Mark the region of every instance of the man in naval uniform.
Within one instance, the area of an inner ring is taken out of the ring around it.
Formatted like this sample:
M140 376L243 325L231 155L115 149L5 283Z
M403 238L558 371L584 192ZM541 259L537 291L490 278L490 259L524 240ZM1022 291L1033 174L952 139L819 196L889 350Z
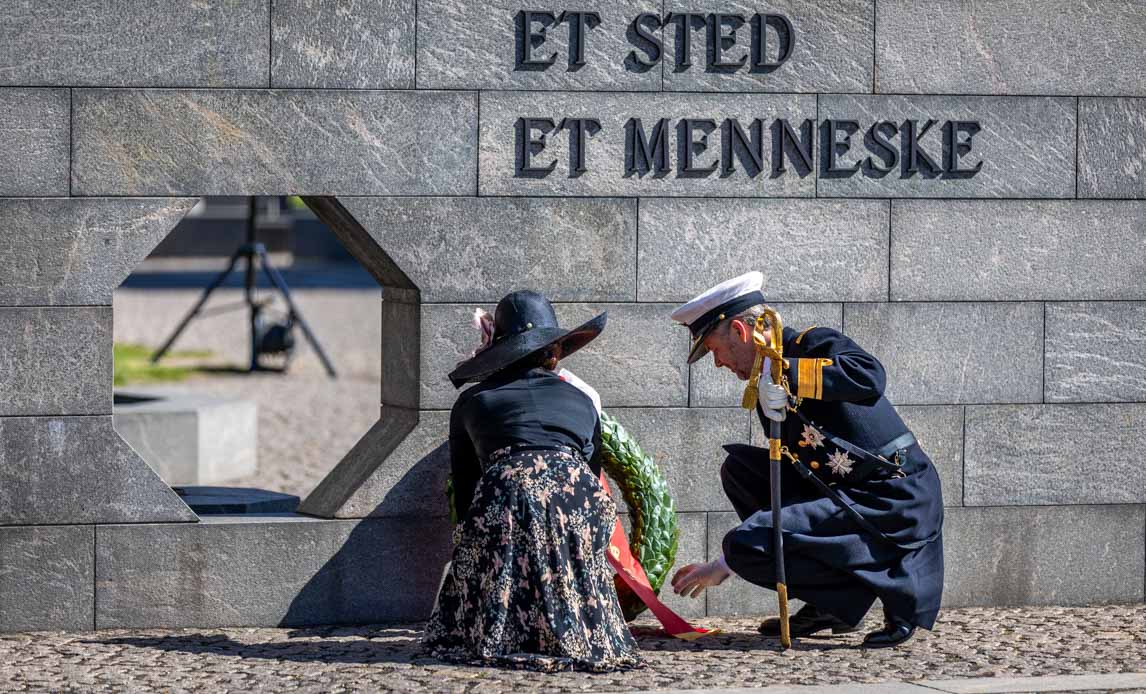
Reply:
M855 632L877 597L882 601L886 626L865 636L863 645L870 648L895 646L911 638L917 626L931 630L938 614L943 581L942 527L943 507L939 479L931 462L884 394L886 375L879 361L846 336L831 328L813 327L801 332L783 328L784 385L768 383L769 368L765 364L758 398L765 417L782 423L781 523L788 593L806 604L790 621L792 636L804 636L827 630L834 634ZM721 482L742 523L725 534L722 555L707 563L684 566L672 578L674 591L694 597L734 573L756 585L776 589L768 449L735 444L724 447L728 454L721 470ZM715 366L727 368L744 381L752 376L757 348L752 336L764 306L762 273L752 272L720 284L674 310L670 317L689 328L692 336L689 364L712 352ZM779 636L779 620L770 618L759 627L762 634Z

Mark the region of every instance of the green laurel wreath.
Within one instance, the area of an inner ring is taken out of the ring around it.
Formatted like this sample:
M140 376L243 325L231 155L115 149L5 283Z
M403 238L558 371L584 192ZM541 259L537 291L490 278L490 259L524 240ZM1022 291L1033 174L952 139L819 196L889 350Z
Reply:
M679 536L675 506L664 478L653 459L644 453L635 440L616 419L602 411L601 416L602 442L602 468L618 485L631 514L630 550L645 571L653 591L658 594L676 558ZM633 590L618 576L613 579L625 619L631 621L647 608ZM446 489L451 524L456 524L459 520L456 512L453 479L449 476Z
M616 419L602 411L601 415L602 437L602 468L619 485L622 497L630 509L632 530L630 537L630 550L645 571L653 591L658 594L676 558L679 536L675 506L665 479L653 459L644 453L635 440ZM614 578L620 604L626 620L631 621L647 608L639 598L618 575Z

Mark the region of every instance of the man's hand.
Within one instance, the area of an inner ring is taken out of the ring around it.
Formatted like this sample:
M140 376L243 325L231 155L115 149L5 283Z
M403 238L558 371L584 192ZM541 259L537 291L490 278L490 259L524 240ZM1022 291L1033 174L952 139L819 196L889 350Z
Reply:
M683 567L674 574L671 581L673 589L675 593L693 598L697 597L706 589L720 584L731 575L729 570L718 559L704 564L690 564Z
M780 422L784 420L786 416L786 410L788 403L788 398L787 393L784 388L779 385L772 383L768 383L760 385L760 400L764 413L765 417L773 421Z

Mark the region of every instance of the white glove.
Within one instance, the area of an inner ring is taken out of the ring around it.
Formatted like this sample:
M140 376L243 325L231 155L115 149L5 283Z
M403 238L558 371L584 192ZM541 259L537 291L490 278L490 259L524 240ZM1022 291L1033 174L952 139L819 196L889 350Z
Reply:
M784 388L779 385L772 383L761 384L759 392L760 401L765 417L773 421L782 422L786 417L786 410L788 403L788 398L787 393Z
M674 574L671 581L674 592L680 595L696 598L706 589L720 584L732 574L726 564L719 559L701 564L690 564L683 567Z

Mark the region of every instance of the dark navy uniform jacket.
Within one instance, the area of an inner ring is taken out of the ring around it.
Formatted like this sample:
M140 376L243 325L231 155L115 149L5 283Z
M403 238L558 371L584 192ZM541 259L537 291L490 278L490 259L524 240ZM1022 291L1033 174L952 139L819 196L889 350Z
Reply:
M875 539L811 483L801 478L790 463L782 462L782 521L789 593L851 623L859 622L878 596L887 611L915 625L931 628L938 613L943 581L942 539L943 502L938 476L928 456L916 442L902 452L900 475L878 474L862 482L845 473L849 464L859 462L813 434L791 411L782 425L783 443L886 537ZM828 328L814 328L801 333L785 328L783 352L789 363L786 373L800 413L816 425L872 453L909 430L885 396L886 373L879 361L842 333ZM726 491L743 522L724 538L725 559L734 572L757 584L774 587L767 448L731 445L722 475Z

